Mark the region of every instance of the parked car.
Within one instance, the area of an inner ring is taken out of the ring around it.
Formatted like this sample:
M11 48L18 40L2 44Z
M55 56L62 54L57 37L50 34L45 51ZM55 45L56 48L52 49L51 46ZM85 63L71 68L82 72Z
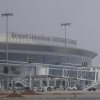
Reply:
M96 88L94 87L90 88L87 90L92 91L96 91Z
M24 90L25 87L20 83L16 83L14 87L15 90Z
M41 86L42 87L38 87L37 91L39 92L43 92L44 90L45 89Z
M68 90L73 90L72 87L67 87Z
M83 87L81 86L77 86L77 90L83 90Z
M51 90L55 88L52 86L42 86L38 88L39 93L40 92L47 91L53 91Z
M68 90L77 90L77 87L75 86L73 87L67 87Z

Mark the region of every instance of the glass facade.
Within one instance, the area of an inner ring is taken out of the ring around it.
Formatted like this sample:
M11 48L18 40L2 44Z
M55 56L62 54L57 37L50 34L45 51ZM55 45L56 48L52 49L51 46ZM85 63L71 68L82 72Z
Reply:
M39 63L50 64L54 64L59 65L60 64L64 64L64 62L65 56L63 55L58 56L60 55L54 55L44 54L40 53L42 54L33 54L19 53L9 53L8 56L8 60L13 61L28 62L26 61L30 58L32 58L33 63ZM91 58L87 57L85 57L74 55L70 55L70 54L66 56L66 63L77 64L83 64L81 63L86 61L90 66L91 64ZM2 52L0 52L0 60L6 60L6 53Z
M53 76L51 75L56 76L60 76L60 78L63 74L63 69L57 68L58 69L54 68L50 68L49 71L49 75Z
M63 69L59 68L55 68L57 67L53 68L49 67L49 75L52 76L58 76L68 78L78 79L83 80L91 80L91 81L95 80L95 72L87 71L81 70L77 70L62 68Z

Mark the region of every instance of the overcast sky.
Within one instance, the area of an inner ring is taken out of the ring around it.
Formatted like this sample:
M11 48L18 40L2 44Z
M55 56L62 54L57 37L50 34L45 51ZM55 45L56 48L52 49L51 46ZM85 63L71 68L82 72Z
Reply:
M90 50L98 53L98 55L93 61L93 65L100 65L100 0L0 0L0 14L4 13L9 12L13 13L14 16L13 17L9 17L9 32L28 33L34 34L38 33L43 34L47 34L60 36L64 36L64 28L60 26L61 23L70 22L72 26L68 27L67 28L67 37L78 41L78 47L81 48L88 50ZM3 34L1 33L5 34L5 19L1 17L0 20L0 33Z

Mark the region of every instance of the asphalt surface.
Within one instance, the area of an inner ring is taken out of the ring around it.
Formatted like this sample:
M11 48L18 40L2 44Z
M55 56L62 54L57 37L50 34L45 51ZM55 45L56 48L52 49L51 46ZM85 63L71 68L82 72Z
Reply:
M85 92L81 91L49 91L47 92L40 92L40 95L25 95L22 97L10 97L2 96L1 94L0 99L1 100L100 100L100 91L83 91Z

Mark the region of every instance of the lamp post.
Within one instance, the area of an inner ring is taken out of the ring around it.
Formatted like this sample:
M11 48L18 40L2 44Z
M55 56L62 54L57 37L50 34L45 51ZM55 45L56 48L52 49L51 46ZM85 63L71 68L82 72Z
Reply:
M1 16L6 18L6 61L8 64L8 18L9 16L13 16L13 13L3 13Z
M69 27L71 23L63 23L60 25L65 27L65 57L64 62L66 65L66 56L67 48L66 50L67 45L66 41L67 43L66 34L66 29L68 25Z

